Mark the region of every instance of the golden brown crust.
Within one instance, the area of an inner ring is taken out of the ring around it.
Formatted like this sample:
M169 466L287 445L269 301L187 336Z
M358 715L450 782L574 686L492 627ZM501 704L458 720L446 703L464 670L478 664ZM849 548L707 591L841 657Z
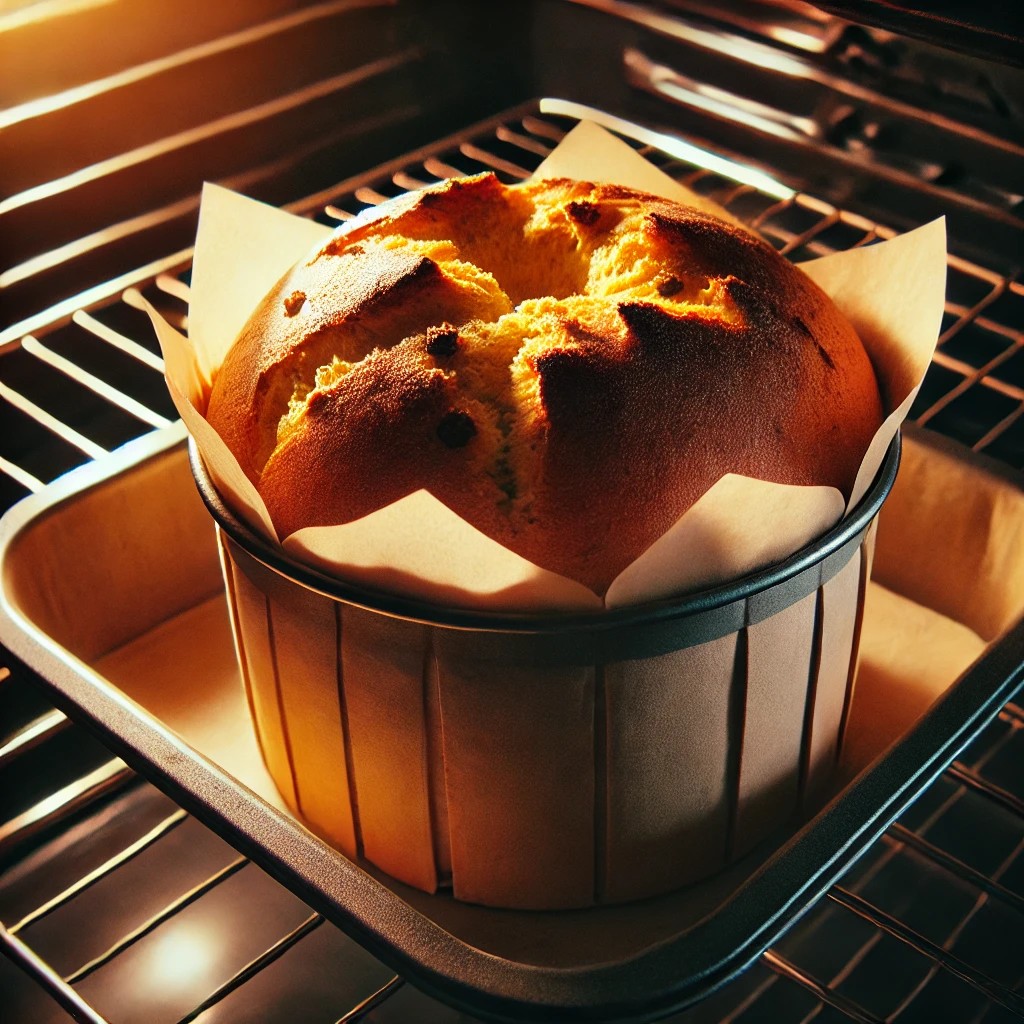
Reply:
M361 359L378 347L388 348L433 323L448 319L459 323L476 316L492 318L509 309L497 286L466 287L453 280L438 260L450 253L450 247L352 247L340 258L320 252L293 267L261 302L237 339L216 376L206 415L238 459L243 469L255 482L275 445L277 427L298 382L312 383L317 367L329 363L333 356L352 361ZM295 312L292 297L298 292L306 299Z
M406 196L345 227L313 259L294 268L270 294L239 337L215 383L208 416L253 477L280 532L352 521L423 486L484 532L538 564L588 584L600 593L725 472L786 483L832 485L848 495L864 451L883 416L873 369L852 327L811 280L756 237L703 212L617 186L558 180L507 188L488 174Z
M358 519L419 489L445 481L456 491L494 505L502 496L486 473L473 463L480 436L495 432L494 419L474 403L464 401L450 379L431 362L418 340L373 353L329 388L318 389L308 401L301 430L292 433L276 448L261 476L260 490L282 536L311 524L339 522L338 509L344 509L342 522Z

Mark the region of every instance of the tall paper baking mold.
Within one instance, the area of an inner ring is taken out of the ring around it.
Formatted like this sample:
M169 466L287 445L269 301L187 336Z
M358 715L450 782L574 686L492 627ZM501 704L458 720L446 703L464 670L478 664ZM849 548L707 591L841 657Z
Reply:
M896 474L895 441L886 464L859 509L783 570L763 572L703 600L664 602L639 611L595 612L570 620L536 616L499 621L493 614L398 603L368 589L340 587L275 550L228 512L196 457L193 464L204 498L218 522L231 615L244 681L265 762L289 807L348 856L364 859L409 885L430 891L449 884L460 899L501 907L560 909L647 897L695 881L749 850L802 804L815 804L827 789L850 699L863 601L870 569L870 528Z
M878 245L803 265L857 327L879 376L888 415L866 457L843 522L843 502L831 488L791 488L727 475L614 582L604 602L582 585L532 565L471 528L424 491L350 525L302 530L280 542L258 494L203 417L209 380L248 313L280 274L322 236L320 227L212 187L204 195L190 312L192 344L156 317L172 393L202 455L194 469L222 532L223 561L239 658L265 760L288 805L339 848L427 891L450 882L457 897L498 906L556 908L640 898L703 877L755 843L804 801L823 792L838 749L855 663L862 601L870 564L869 525L892 479L876 473L888 449L895 472L894 437L927 367L941 318L945 266L942 222ZM562 175L603 179L601 156L618 180L682 199L680 187L602 130L581 123L547 164ZM719 600L644 613L646 603L724 583L784 558L802 548L799 572ZM450 628L452 608L540 614L536 629ZM384 571L399 567L408 582L397 602L433 601L435 614L373 610ZM573 611L591 620L586 629L560 629L550 616ZM838 551L826 539L856 523ZM711 564L701 556L711 546L725 554Z

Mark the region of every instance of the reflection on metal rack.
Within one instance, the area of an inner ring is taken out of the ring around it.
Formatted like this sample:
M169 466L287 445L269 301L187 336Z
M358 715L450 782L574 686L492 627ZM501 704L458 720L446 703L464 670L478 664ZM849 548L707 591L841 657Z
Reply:
M1024 757L1024 713L1013 704L972 747L968 758L951 768L932 795L911 809L829 895L776 948L763 954L757 967L704 1003L673 1018L679 1022L809 1020L827 1006L846 1019L865 1022L893 1020L918 1003L923 1008L913 1019L973 1020L998 1019L995 1008L1024 1017L1024 1000L1015 990L1024 979L1024 967L1013 953L1024 939L1024 815L1007 813L993 825L985 801L1003 809L1006 795L1019 804L1024 793L1019 765ZM5 952L46 988L76 1019L95 1022L106 1019L73 988L243 870L248 861L237 857L114 943L108 951L62 977L31 946L31 929L106 879L115 882L118 870L149 852L152 870L176 854L165 843L189 818L177 810L0 934ZM413 991L379 965L371 981L347 1006L338 992L335 1021L424 1019L454 1022L461 1018ZM318 914L307 914L221 981L192 1009L174 1020L195 1021L254 979L319 928L334 931ZM978 859L991 858L992 835L965 840L963 810L973 800L981 801L972 813L999 836L998 864L985 870ZM345 973L349 962L335 957L328 963L312 957L328 976ZM934 1001L965 1008L962 1015L927 1016ZM0 877L0 907L9 902L8 884ZM1005 771L1016 772L1019 789L1008 789ZM348 960L366 956L349 943L345 948ZM1004 944L1009 955L993 956L992 943ZM883 955L896 969L882 972L878 957ZM402 1011L387 1009L402 992ZM364 964L352 963L355 975L365 975ZM228 1013L223 1019L244 1019Z
M707 1001L673 1018L685 1022L838 1019L873 1021L941 1019L996 1022L1006 1015L1024 1016L1023 965L1009 953L1024 942L1024 711L1012 704L819 904L749 971ZM81 757L82 771L0 822L0 854L31 845L32 853L0 878L0 917L16 921L0 932L2 949L79 1021L103 1021L111 979L133 955L157 957L158 943L195 912L228 893L258 917L264 904L281 906L249 937L245 954L210 958L219 973L194 982L206 988L187 1007L188 984L163 1006L161 1020L246 1020L246 1000L259 999L262 1020L286 1019L289 992L312 986L327 1018L341 1021L466 1020L414 990L226 847L201 879L190 878L171 896L141 915L121 914L127 925L110 931L119 911L108 903L101 944L60 972L45 959L53 929L96 891L117 884L134 862L158 873L175 855L175 837L199 824L139 781L121 761L90 755ZM0 432L0 482L6 502L168 421L175 416L159 374L163 366L139 302L145 296L178 326L187 326L188 253L184 251L34 318L28 334L0 339L0 421L28 422L48 443L16 446L17 431ZM951 255L945 323L939 350L912 414L921 422L1020 467L1024 460L1024 284ZM499 118L291 206L328 224L340 223L393 195L449 176L492 170L508 183L526 177L574 121L530 109ZM713 169L676 160L640 141L642 152L684 183L721 201L794 260L806 259L893 236L892 229L781 185L765 191L751 182L767 179L722 172L730 154L711 154ZM75 735L60 712L29 706L0 745L0 776ZM79 851L74 822L101 819L110 800L136 808L132 832L103 853ZM36 872L61 860L84 868L36 906L26 894L52 890L36 883ZM20 683L0 673L0 699Z

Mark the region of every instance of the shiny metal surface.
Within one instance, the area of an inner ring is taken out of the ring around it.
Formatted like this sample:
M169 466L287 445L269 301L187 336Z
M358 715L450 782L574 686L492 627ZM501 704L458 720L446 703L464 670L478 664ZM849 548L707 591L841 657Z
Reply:
M68 978L78 995L106 1020L172 1021L308 1020L455 1021L465 1018L414 991L253 866L232 858L232 851L193 820L174 812L132 839L124 824L130 818L138 832L168 804L144 783L124 797L119 851L81 876L92 884L74 884L42 905L49 913L25 913L16 929L25 947ZM1018 951L1024 939L1024 818L1004 808L1002 793L1021 794L1024 736L1021 711L1012 704L931 791L903 817L830 894L747 974L702 1004L671 1019L682 1022L800 1020L829 1011L853 1020L974 1020L988 1006L987 1021L1020 1011L1017 990L1024 978ZM54 858L76 859L81 869L91 861L86 850L111 824L93 820L89 828L55 838L37 852L35 864L0 877L0 912L4 917L33 891L34 875L52 870ZM134 943L116 942L88 974L70 969L156 906ZM957 1016L927 1016L939 1004ZM977 780L971 787L958 781L962 772ZM0 988L12 1000L15 985ZM212 868L211 876L189 885Z

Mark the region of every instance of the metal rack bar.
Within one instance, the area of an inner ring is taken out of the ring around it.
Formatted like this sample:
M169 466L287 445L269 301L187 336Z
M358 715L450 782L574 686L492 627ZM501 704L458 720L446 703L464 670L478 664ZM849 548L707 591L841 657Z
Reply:
M158 288L165 293L187 304L190 300L190 295L191 291L190 286L186 284L177 277L165 273L161 273L155 277L155 283Z
M331 218L340 221L346 221L354 218L356 215L330 204L324 207L325 214Z
M1019 1016L1024 1016L1024 997L1006 988L942 947L921 935L894 917L871 905L868 901L837 884L827 893L828 897L887 933L900 940L933 962L937 963L988 998Z
M959 762L954 762L947 770L947 774L979 793L1002 805L1020 817L1024 817L1024 800L1012 793L996 785L985 779L975 770Z
M1024 414L1024 401L1020 406L999 422L984 435L972 446L972 450L977 451L981 451L990 444L999 436L1003 433Z
M888 1021L895 1021L903 1013L934 979L940 970L939 965L933 964L916 985L914 985L897 1007L888 1015ZM992 1003L986 1003L985 1010L991 1007Z
M355 190L354 195L361 202L373 206L387 201L388 197L367 186L363 186Z
M780 255L786 255L809 242L823 231L840 221L839 211L834 210L809 228L787 241L780 251Z
M114 758L87 775L69 784L22 813L0 826L0 852L56 823L69 817L94 801L131 781L136 775L120 758Z
M438 179L445 179L464 176L464 172L453 166L434 157L430 157L423 161L424 168Z
M555 125L533 115L526 115L521 120L522 126L533 135L548 139L556 144L562 140L567 133Z
M739 1018L752 1006L774 985L779 981L782 975L773 971L769 967L769 972L766 978L735 1007L719 1020L716 1024L731 1024Z
M37 492L45 486L42 481L19 466L0 456L0 471L12 479L30 492Z
M0 947L6 956L45 989L73 1019L84 1024L108 1024L107 1020L94 1009L40 957L29 947L17 937L12 935L0 923Z
M15 935L22 930L44 918L121 866L133 859L183 822L188 816L184 810L178 810L161 822L147 833L29 914L8 929L11 935Z
M1001 380L987 375L979 377L974 367L960 360L951 357L941 350L937 350L932 357L934 363L957 373L964 377L970 377L973 384L979 384L1017 400L1024 400L1024 390ZM1005 361L1000 358L999 363Z
M863 943L849 959L842 969L829 980L828 987L833 990L849 978L856 969L879 943L882 938L882 932L876 931L867 941Z
M162 357L104 324L83 310L76 310L71 319L74 323L88 331L97 337L160 373L164 373L164 363ZM141 301L141 295L132 287L124 292L124 301L136 308L143 308L141 304L137 307L131 299L138 295Z
M391 178L392 182L400 188L411 191L417 190L427 186L428 182L401 171L393 173Z
M0 748L0 770L20 755L40 744L70 724L64 712L54 709L31 722L8 739Z
M353 1024L362 1019L370 1012L389 998L406 983L398 975L391 979L376 992L365 999L337 1020L334 1024Z
M477 161L495 170L501 171L522 180L530 177L531 172L519 165L490 153L486 150L469 142L465 142L460 145L460 152L469 158Z
M1008 347L988 361L980 368L971 370L962 381L942 396L917 418L917 423L922 426L966 391L974 384L984 379L990 378L991 373L1015 354L1018 348L1010 344ZM1024 399L1024 391L1020 396ZM1005 386L999 390L1005 391Z
M967 310L945 331L940 334L937 344L941 346L961 329L968 324L976 321L982 311L1003 295L1007 291L1008 282L1004 277L998 281L993 289L973 306Z
M201 1003L177 1022L177 1024L188 1024L209 1009L281 956L308 934L324 923L324 918L318 914L314 913L295 929L253 960L217 989Z
M500 141L505 142L544 158L550 154L552 148L530 137L514 131L500 124L495 130L495 135Z
M883 1020L873 1015L849 999L833 991L813 978L775 950L768 950L761 954L760 962L779 975L789 979L813 994L823 1003L842 1013L850 1019L861 1024L886 1024Z
M26 335L22 340L22 349L95 393L113 405L117 406L137 419L157 429L170 425L172 421L148 408L140 402L49 349L31 335Z
M1006 715L1008 719L1015 721L1019 726L1024 726L1024 708L1011 701L1004 706L1001 713Z
M108 454L107 450L83 435L72 427L64 423L0 380L0 397L66 442L81 451L91 459L98 459Z
M1024 915L1024 897L1011 890L938 847L914 832L898 823L889 826L888 834L897 842L912 849L966 882L996 898Z
M208 879L187 892L112 945L109 949L67 976L64 980L69 984L77 983L97 970L165 922L180 912L249 863L247 858L239 857L227 865Z

